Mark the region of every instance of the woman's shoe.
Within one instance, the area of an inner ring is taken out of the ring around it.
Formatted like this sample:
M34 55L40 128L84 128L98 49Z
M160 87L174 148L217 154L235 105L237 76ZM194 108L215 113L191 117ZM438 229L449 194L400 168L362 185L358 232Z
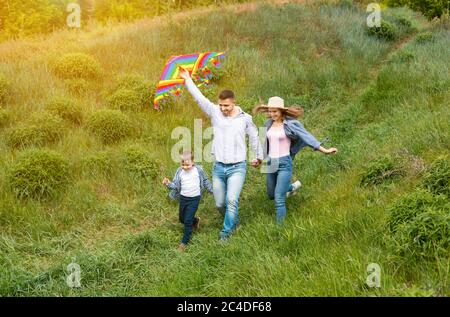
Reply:
M298 179L296 182L292 183L293 190L292 188L292 190L287 192L286 195L286 197L289 197L295 194L295 191L299 189L302 185L300 181Z

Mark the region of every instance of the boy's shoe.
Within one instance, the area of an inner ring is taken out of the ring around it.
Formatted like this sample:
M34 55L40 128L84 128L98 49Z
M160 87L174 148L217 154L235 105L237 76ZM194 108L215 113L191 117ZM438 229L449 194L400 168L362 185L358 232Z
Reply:
M179 248L178 246L178 251L183 252L185 251L186 247L187 246L183 243L180 243Z
M219 242L222 244L226 244L227 243L229 238L226 236L220 236L219 238Z
M286 197L289 197L295 194L295 191L299 189L302 185L300 181L298 180L292 184L293 188L292 190L287 192L286 195Z
M195 224L194 226L193 224L193 230L197 231L198 229L199 231L199 226L201 218L200 217L196 217L197 221Z

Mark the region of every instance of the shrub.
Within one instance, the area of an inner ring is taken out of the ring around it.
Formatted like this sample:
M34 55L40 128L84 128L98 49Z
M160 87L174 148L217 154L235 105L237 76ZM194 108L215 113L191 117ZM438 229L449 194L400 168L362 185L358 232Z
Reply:
M431 166L424 176L422 182L422 186L428 189L432 193L436 195L441 194L445 195L450 198L450 161L448 157L442 156L433 162Z
M394 237L397 252L401 254L427 258L435 258L435 256L448 255L450 251L450 206L449 204L446 210L432 209L424 213L419 214L409 222L400 225Z
M412 21L408 18L402 15L393 15L393 17L397 23L407 28L407 29L411 29L412 27Z
M18 198L32 198L37 199L53 197L67 186L69 182L69 166L67 161L59 154L53 151L44 149L35 149L24 152L10 170L8 176L8 181L13 191Z
M58 117L52 114L45 112L33 114L31 119L27 123L16 126L9 129L6 134L6 140L8 145L13 148L19 148L33 145L38 146L54 143L62 137L65 131L65 128L62 120Z
M435 0L388 0L388 6L401 6L408 5L411 9L416 10L421 12L430 19L442 16L445 12L449 10L448 1L442 0L443 1Z
M133 175L141 177L149 177L153 178L157 176L159 168L159 162L151 157L150 153L139 146L135 145L132 145L125 148L123 152L123 164L126 170Z
M423 44L427 42L431 42L434 41L434 36L432 32L421 32L423 33L419 33L415 38L415 41L418 43Z
M76 124L81 124L82 120L82 110L80 106L73 100L69 98L63 97L56 97L47 102L45 106L48 111L60 117L65 120L69 121Z
M397 163L398 159L389 156L385 156L372 161L368 165L365 171L362 176L360 184L364 186L380 184L389 179L393 179L404 174L403 168Z
M9 99L11 95L11 85L9 81L4 75L0 74L0 106L4 106L7 102Z
M8 111L3 109L0 109L0 128L4 127L9 123L10 119L10 115Z
M132 90L128 89L120 89L106 99L109 106L114 109L125 110L129 110L133 111L141 108L141 101L138 94Z
M401 63L405 62L409 62L413 61L415 57L414 53L408 50L401 50L393 57L393 61L399 62Z
M97 111L88 119L87 123L87 127L90 132L99 137L102 142L106 144L111 144L123 139L131 134L131 123L127 116L118 110L103 109Z
M87 175L91 176L106 175L111 175L113 171L113 159L110 153L106 152L98 152L98 153L81 158L81 164L82 172Z
M154 98L154 85L148 81L142 76L134 74L128 74L120 76L116 79L116 83L109 93L110 94L115 94L116 91L124 89L132 91L134 96L139 99L139 107L143 107L142 108L151 106Z
M84 79L80 78L75 78L77 79L68 79L64 80L64 84L69 92L74 95L79 96L86 94L89 90L90 85L88 81Z
M76 78L91 79L98 78L101 72L101 68L99 64L92 56L82 53L69 53L71 54L66 54L56 60L51 66L52 69L56 76L63 79L72 79Z
M368 27L367 30L368 34L373 36L377 36L378 38L391 41L396 39L398 35L397 36L397 31L395 27L396 26L391 23L383 20L382 19L380 27L376 27L376 26L372 27Z

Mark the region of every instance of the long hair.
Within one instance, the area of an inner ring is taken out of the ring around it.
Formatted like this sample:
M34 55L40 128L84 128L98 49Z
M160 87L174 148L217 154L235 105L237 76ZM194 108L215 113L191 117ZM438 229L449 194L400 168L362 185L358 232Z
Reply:
M287 108L278 108L281 112L283 117L288 116L295 118L299 118L303 116L304 112L303 108L297 105L294 105ZM264 113L266 113L267 117L271 117L268 113L269 107L262 105L257 105L257 106L253 108L252 112L255 114L259 112Z

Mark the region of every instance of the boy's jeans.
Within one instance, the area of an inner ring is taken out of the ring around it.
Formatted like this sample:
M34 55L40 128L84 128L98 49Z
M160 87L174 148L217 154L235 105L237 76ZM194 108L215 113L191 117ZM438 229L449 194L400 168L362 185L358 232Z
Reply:
M275 199L276 215L276 223L281 224L286 216L286 207L285 203L286 199L286 193L290 190L292 190L292 186L290 182L292 175L292 160L291 156L285 156L278 158L271 158L269 164L275 166L278 164L278 168L272 173L267 173L266 180L267 193L270 199Z
M180 222L184 224L184 234L182 239L182 243L186 245L189 241L193 230L193 226L198 222L198 218L195 217L195 214L198 208L201 196L192 197L188 197L180 195L179 214L179 218Z
M216 206L222 214L225 214L223 228L220 234L221 237L228 237L230 234L236 227L239 223L238 212L238 207L239 197L245 180L246 172L246 161L236 163L228 164L217 162L214 163L213 174L213 192Z

